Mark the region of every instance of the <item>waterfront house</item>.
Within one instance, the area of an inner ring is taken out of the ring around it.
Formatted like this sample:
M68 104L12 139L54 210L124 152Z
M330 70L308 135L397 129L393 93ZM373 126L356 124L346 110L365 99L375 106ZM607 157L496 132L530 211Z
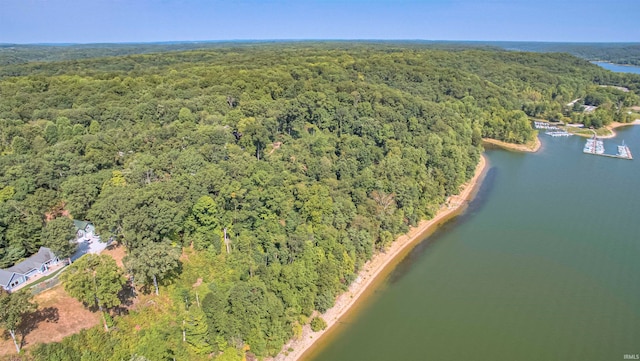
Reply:
M42 246L37 253L9 268L0 270L0 284L5 290L10 291L25 283L28 279L40 274L46 274L51 266L57 265L59 261L52 250Z

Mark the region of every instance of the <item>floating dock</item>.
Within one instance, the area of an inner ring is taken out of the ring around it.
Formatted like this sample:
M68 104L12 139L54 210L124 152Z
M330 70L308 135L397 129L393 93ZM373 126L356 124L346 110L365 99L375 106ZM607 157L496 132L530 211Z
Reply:
M586 143L583 149L583 152L588 154L603 155L604 153L604 148L603 141L602 141L598 139L594 136L593 138L587 139Z
M621 159L626 159L631 160L633 159L631 154L629 152L628 156L623 156L616 154L617 155L611 154L606 154L602 153L604 154L595 154L593 155L598 155L606 157L616 158ZM590 154L592 153L587 153Z
M629 148L623 141L622 144L622 145L617 146L618 152L616 156L619 158L628 159L633 159L631 152Z
M574 135L565 131L548 131L544 134L554 137L566 137Z
M589 154L598 155L607 157L632 160L633 158L629 147L625 145L623 140L623 144L617 147L618 153L614 155L615 154L604 154L604 147L603 142L594 136L593 138L588 139L583 150L584 153Z
M534 127L537 129L556 130L557 130L561 129L556 126L549 124L548 122L534 121Z

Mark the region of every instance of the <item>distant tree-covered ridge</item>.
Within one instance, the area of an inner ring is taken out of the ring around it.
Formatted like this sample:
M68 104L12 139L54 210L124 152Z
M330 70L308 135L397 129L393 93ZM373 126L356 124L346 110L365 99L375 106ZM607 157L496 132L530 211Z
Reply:
M619 64L640 65L640 43L573 43L551 42L486 42L487 45L513 50L541 52L555 52L568 53L581 58L592 61L605 61Z
M349 48L369 46L396 48L455 50L485 49L515 51L567 53L591 61L605 61L620 64L640 65L640 43L595 43L543 42L493 41L431 41L427 40L353 41L324 40L297 42L296 46L331 48ZM0 44L0 66L33 62L46 62L95 58L100 57L196 50L217 49L233 47L242 48L283 46L290 46L291 42L274 40L268 41L218 41L139 43L70 44Z
M480 155L483 136L522 144L535 137L528 117L607 122L622 116L622 107L637 104L640 77L611 73L582 60L564 54L540 54L482 50L438 50L369 45L336 47L308 46L303 43L253 47L222 47L218 49L0 66L0 262L4 268L48 245L64 224L48 224L46 214L69 212L73 218L92 221L103 240L113 236L127 251L123 270L154 299L150 308L141 307L127 316L116 317L108 334L96 328L32 351L36 360L210 359L237 360L247 351L260 357L276 354L287 340L299 334L314 312L327 310L354 279L365 261L419 221L432 216L444 201L472 176ZM591 116L566 105L577 98L598 103L598 111ZM629 92L600 85L626 86ZM118 304L103 304L106 313Z

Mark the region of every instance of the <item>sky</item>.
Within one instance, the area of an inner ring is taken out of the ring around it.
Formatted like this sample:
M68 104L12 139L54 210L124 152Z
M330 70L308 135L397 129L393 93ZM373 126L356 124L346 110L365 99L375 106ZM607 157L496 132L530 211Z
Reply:
M296 0L17 0L0 0L0 43L97 43L224 40L320 39L440 40L595 42L640 42L640 0Z

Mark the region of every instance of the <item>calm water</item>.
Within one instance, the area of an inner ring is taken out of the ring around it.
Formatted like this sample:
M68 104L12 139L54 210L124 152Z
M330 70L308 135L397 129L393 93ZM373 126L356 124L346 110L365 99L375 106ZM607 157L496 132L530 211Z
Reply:
M608 70L615 72L622 72L640 74L640 67L636 66L629 66L609 63L603 62L592 62L595 64Z
M497 150L487 151L491 167L478 195L466 213L455 219L418 246L395 270L376 294L358 314L339 326L339 331L322 351L313 357L314 361L381 360L560 361L622 360L624 354L640 354L640 160L622 160L582 154L584 139L577 137L559 139L543 136L543 148L537 154L523 154ZM636 156L640 158L640 126L620 128L618 138L604 141L608 152L614 152L616 143L624 139Z

